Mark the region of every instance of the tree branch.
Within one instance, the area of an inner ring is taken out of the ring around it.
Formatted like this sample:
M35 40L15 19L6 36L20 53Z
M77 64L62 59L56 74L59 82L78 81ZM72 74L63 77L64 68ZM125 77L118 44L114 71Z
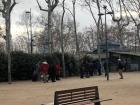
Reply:
M93 19L94 19L96 25L97 27L97 21L94 14L92 10L91 5L87 0L85 0L85 1L88 6L88 7Z
M133 16L126 6L124 2L123 3L123 4L127 12L126 13L128 12L131 18L137 27L137 23Z
M126 11L125 9L125 11L127 19L126 21L128 21L122 25L121 30L122 32L123 27L130 25L129 24L129 20L128 15Z
M39 3L38 0L36 0L38 5L40 9L40 10L45 11L49 12L48 11L47 9L43 9ZM47 0L45 0L45 1L46 1Z
M55 0L55 3L51 5L50 9L52 12L57 5L58 5L59 1L60 0Z
M72 16L73 16L73 14L70 10L69 8L64 7L65 9L69 11Z
M5 10L6 4L5 0L2 0L3 8L4 9L0 9L0 13L1 11L4 15L5 14Z
M13 0L13 3L10 8L9 12L11 13L12 10L16 4L17 4L15 0Z
M45 0L46 3L48 3L48 0Z

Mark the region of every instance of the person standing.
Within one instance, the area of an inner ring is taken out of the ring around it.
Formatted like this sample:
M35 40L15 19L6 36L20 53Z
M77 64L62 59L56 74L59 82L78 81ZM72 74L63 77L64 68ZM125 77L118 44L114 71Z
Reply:
M48 65L47 61L45 61L40 64L40 68L41 80L43 80L44 84L46 81L46 77L48 73L49 67L49 63Z
M107 75L107 65L106 60L103 65L105 74L105 78Z
M129 60L125 59L124 64L124 71L126 71L124 72L129 71L129 66L128 61Z
M88 78L90 77L89 71L90 71L89 65L89 61L87 59L85 62L85 77Z
M120 76L120 80L121 79L125 78L123 76L123 70L124 68L123 63L120 58L119 60L118 58L118 72Z
M54 61L51 61L50 64L49 70L49 74L48 81L51 79L52 82L57 82L55 81L56 77L56 65Z
M56 80L60 80L60 77L61 67L59 63L55 65L56 73Z
M99 77L101 75L102 75L101 69L101 65L99 60L97 60L96 65Z
M39 67L41 62L39 61L38 63L33 65L33 70L32 81L36 81L40 80Z
M84 78L84 74L85 68L84 60L82 59L80 63L80 78Z

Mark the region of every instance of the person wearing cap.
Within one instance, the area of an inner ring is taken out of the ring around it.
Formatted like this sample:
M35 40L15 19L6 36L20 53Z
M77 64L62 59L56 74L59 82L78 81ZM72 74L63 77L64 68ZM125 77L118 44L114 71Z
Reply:
M46 80L46 76L48 73L49 67L49 63L48 65L47 61L45 61L41 63L40 66L40 70L41 78L44 82L45 84Z
M122 62L121 59L118 59L118 67L117 67L119 75L120 75L120 79L123 79L123 71L124 67Z

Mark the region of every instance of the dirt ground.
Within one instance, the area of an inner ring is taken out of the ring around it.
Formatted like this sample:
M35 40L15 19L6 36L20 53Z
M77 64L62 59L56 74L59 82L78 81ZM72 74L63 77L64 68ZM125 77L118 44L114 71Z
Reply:
M51 82L47 83L38 82L24 81L14 82L10 85L6 83L0 83L0 105L40 105L43 103L48 103L53 102L54 97L54 93L57 89L58 90L66 89L83 87L90 86L99 86L99 91L100 97L101 99L105 99L112 98L113 100L111 101L103 102L102 105L140 105L140 72L131 72L129 73L124 73L124 79L119 79L119 77L117 73L114 73L110 74L110 80L108 81L106 81L106 79L103 74L103 76L95 76L91 78L80 79L79 77L75 77L63 79L54 83Z

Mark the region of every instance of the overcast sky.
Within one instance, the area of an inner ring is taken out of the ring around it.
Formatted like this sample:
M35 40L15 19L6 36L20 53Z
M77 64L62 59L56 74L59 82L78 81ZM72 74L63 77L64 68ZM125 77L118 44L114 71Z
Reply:
M11 17L11 24L12 22L11 26L12 25L11 29L12 35L14 38L17 34L18 36L22 31L23 33L23 27L18 27L20 26L16 23L20 20L21 14L23 14L24 11L29 11L31 7L32 11L32 14L35 16L37 16L41 14L41 11L40 11L36 2L36 0L16 0L18 4L15 6L12 12ZM78 31L82 31L87 27L93 25L91 26L95 25L95 24L91 16L91 15L87 9L84 8L86 7L81 7L77 2L76 7L76 19L78 23ZM71 1L73 0L66 0L66 7L72 9L72 5ZM98 16L95 8L92 10L94 11L94 15ZM60 11L61 8L60 7L58 8L59 7L55 8L55 11ZM39 0L40 2L45 0ZM42 3L43 6L46 3ZM76 0L78 1L80 0ZM109 15L108 17L110 17Z
M32 14L37 16L38 15L42 12L40 11L36 2L36 0L17 0L17 4L18 3L14 8L12 12L12 18L11 16L12 22L12 30L11 28L12 34L16 35L14 34L19 34L19 31L22 31L21 27L17 27L17 26L16 22L20 19L20 15L26 10L26 11L30 10L31 7L32 11ZM82 29L88 26L93 25L94 23L91 17L91 16L87 10L83 9L79 6L77 4L76 14L76 18L78 22L80 27L79 26L79 31L84 30ZM69 7L70 7L70 3L66 5L68 6ZM55 11L59 9L61 8L56 8Z

